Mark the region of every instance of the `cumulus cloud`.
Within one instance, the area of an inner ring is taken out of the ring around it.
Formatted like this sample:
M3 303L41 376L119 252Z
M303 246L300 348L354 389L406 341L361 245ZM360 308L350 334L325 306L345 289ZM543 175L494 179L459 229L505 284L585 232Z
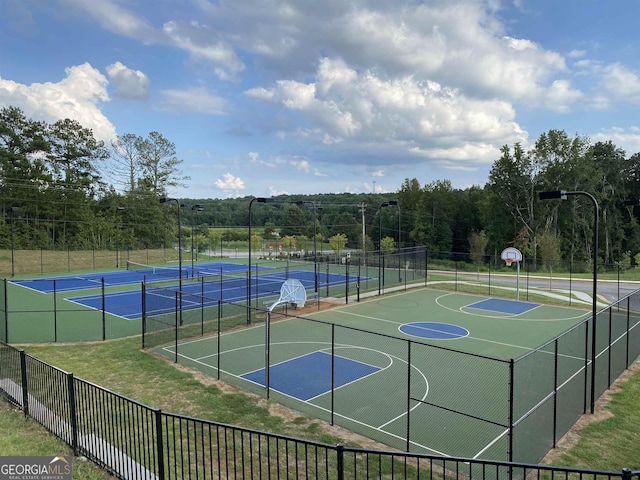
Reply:
M614 97L634 105L640 105L640 77L637 73L632 71L618 63L614 63L603 68L603 79L602 83L604 88Z
M83 127L91 129L97 139L107 141L113 138L116 133L115 127L100 110L101 105L109 100L107 89L108 82L106 77L88 63L65 69L66 77L59 82L33 83L29 85L21 84L10 80L0 79L0 106L14 106L22 109L27 117L48 122L54 122L60 119L68 118L78 121Z
M148 98L148 90L150 83L149 77L139 70L131 70L120 62L117 62L106 67L106 71L111 83L115 86L114 96L127 99L142 100Z
M186 111L200 114L211 115L220 115L224 113L226 102L223 98L217 96L203 87L195 87L185 90L175 90L169 89L161 91L163 98L156 109L166 111L177 111L182 112Z
M393 145L397 148L424 157L430 157L434 151L442 153L449 149L462 149L467 154L456 156L468 159L486 155L487 145L511 143L525 140L526 134L514 120L516 111L505 101L470 99L459 92L432 81L424 81L411 76L396 78L383 78L372 70L359 72L347 66L343 60L325 58L320 61L315 82L278 81L272 88L261 87L248 90L245 94L254 99L275 104L289 110L301 113L315 124L316 128L301 130L297 134L321 143L337 143L349 140L373 144Z
M219 190L233 191L245 190L245 185L243 180L239 177L237 177L230 173L225 173L222 179L217 179L214 184Z
M604 142L611 141L620 148L624 149L628 157L629 156L640 152L640 126L632 126L627 128L615 127L604 129L596 133L588 135L590 139L595 142L601 141Z

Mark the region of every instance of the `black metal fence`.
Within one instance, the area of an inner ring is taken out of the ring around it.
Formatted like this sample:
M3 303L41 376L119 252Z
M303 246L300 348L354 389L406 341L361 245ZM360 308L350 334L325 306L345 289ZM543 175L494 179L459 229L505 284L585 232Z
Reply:
M479 456L508 461L539 462L581 415L588 412L595 401L640 354L640 290L599 311L595 320L588 318L545 344L519 357L507 360L485 356L316 320L289 312L278 313L284 317L296 318L308 324L304 329L307 340L320 342L334 353L342 345L393 353L407 368L401 371L390 370L383 391L372 391L358 400L373 419L386 417L389 402L378 402L382 396L399 409L398 416L407 419L404 435L391 435L381 429L362 430L362 426L354 424L348 414L354 399L340 397L332 384L330 404L317 407L270 391L268 382L262 386L226 373L233 370L233 358L225 359L227 337L221 334L232 327L246 324L245 304L237 304L160 287L146 289L144 304L147 312L162 312L143 316L143 348L171 343L178 363L181 340L207 335L217 335L215 372L219 378L269 398L272 393L278 401L327 421L358 431L394 448L406 451L429 452L423 445L433 446L433 432L461 425L475 434L454 435L456 441L442 440L448 454L463 456ZM416 396L412 389L420 382L420 367L428 363L430 375L447 375L447 396L431 395L425 398ZM265 336L264 350L276 355L278 348L288 348L286 341L273 334ZM264 322L268 309L251 307L250 318ZM489 432L494 441L485 449L486 437L477 437L478 432ZM182 305L202 306L185 310Z
M629 469L614 472L484 460L366 449L309 441L163 412L122 396L60 370L0 341L0 395L72 447L75 453L86 457L121 479L171 479L260 478L268 479L403 479L414 478L467 479L580 478L584 480L630 480L640 473Z

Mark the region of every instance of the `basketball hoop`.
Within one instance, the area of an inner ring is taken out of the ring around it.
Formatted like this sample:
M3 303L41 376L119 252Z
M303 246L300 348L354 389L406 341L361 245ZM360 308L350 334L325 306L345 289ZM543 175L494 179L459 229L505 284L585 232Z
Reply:
M501 255L501 259L505 261L507 267L510 267L514 262L519 263L523 258L522 253L517 249L513 247L508 247L502 251Z
M511 267L512 263L516 263L517 267L516 286L516 297L519 302L519 285L520 267L520 263L523 259L523 255L517 248L513 247L506 247L501 253L501 259L505 261L507 267Z

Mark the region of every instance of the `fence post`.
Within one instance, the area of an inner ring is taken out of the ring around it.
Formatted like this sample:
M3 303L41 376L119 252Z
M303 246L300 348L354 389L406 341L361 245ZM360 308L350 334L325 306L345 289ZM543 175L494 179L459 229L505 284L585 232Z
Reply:
M165 476L164 467L163 442L162 416L162 412L159 408L153 411L155 415L156 437L156 442L158 469L157 473L158 477L158 480L164 480Z
M72 372L67 375L68 387L68 394L70 410L70 415L71 431L72 437L71 444L74 454L78 454L78 439L77 418L77 414L75 394L75 387L74 376Z
M57 280L53 279L53 300L54 320L54 343L57 343Z
M412 340L407 340L407 403L406 436L406 444L405 449L408 453L410 450L410 423L411 401L411 370L412 366L411 351Z
M175 293L175 336L174 340L175 344L175 348L174 363L178 363L178 346L179 336L178 332L179 326L178 324L179 320L179 310L181 306L179 302L181 298L181 291Z
M344 446L341 444L337 444L336 447L337 459L337 463L336 467L337 469L337 480L344 480Z
M142 348L145 349L145 335L147 327L146 322L146 287L145 282L141 282L141 296L142 322L141 320L142 328Z
M349 296L349 257L346 257L345 262L345 276L346 280L345 285L345 304L348 304Z
M29 415L28 389L27 381L26 362L26 355L24 350L19 350L20 360L21 375L22 393L22 400L23 412L25 416Z
M106 301L105 288L105 284L104 275L101 280L102 305L102 340L105 341L106 339Z
M4 323L5 327L4 336L4 340L7 344L9 343L8 328L9 319L8 310L7 287L7 279L3 279L4 302Z
M515 363L512 358L509 363L509 427L508 458L508 462L513 462L514 454L513 455L514 419L514 367Z

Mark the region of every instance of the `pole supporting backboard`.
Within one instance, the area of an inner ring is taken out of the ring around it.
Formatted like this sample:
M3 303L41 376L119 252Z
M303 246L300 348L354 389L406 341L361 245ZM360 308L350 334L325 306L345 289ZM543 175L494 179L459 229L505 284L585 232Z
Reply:
M514 247L506 247L501 253L501 259L505 261L507 267L510 267L515 262L517 266L516 287L516 297L519 302L519 285L520 263L523 258L521 251Z

